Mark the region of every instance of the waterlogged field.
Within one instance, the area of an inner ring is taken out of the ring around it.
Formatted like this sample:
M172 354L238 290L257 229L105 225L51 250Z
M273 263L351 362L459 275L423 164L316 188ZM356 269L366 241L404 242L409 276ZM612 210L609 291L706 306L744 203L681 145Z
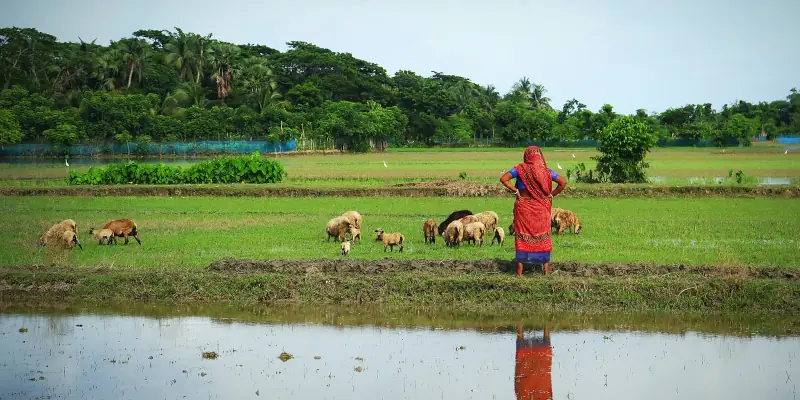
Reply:
M363 241L352 248L350 258L373 259L385 258L442 260L451 258L472 260L513 258L513 237L508 237L504 247L490 246L490 236L481 249L466 245L458 249L446 248L441 238L433 245L424 245L421 229L424 220L430 218L440 222L452 211L465 208L476 212L491 210L498 212L502 226L508 228L514 200L507 198L278 198L148 197L3 197L0 201L5 229L0 231L0 264L8 266L49 265L53 263L79 267L98 266L136 268L202 268L221 258L288 259L340 258L339 243L326 241L325 224L331 218L353 208L364 215ZM611 262L729 266L765 266L800 267L800 202L792 199L581 199L559 198L554 205L576 211L585 226L581 235L568 234L554 239L554 261ZM140 248L133 240L128 246L100 246L89 239L88 228L116 218L132 218L137 222L143 244ZM84 248L54 256L37 245L38 236L51 225L69 217L77 222ZM407 238L404 252L385 253L382 244L375 242L373 231L380 227L389 232L402 232Z
M313 184L361 184L443 179L458 179L461 172L466 173L466 179L482 181L495 180L506 171L520 162L522 149L455 149L451 151L420 151L416 149L405 151L401 149L379 154L349 154L286 156L278 156L288 172L287 185L309 182ZM648 156L650 167L648 174L664 184L697 183L697 178L728 177L730 171L742 170L749 178L788 178L796 180L800 178L800 149L791 149L784 155L784 148L728 149L713 149L657 149ZM70 161L70 167L66 167L63 160L52 159L31 161L22 159L0 164L0 185L61 185L69 170L84 171L91 165L103 165L113 161L106 159L75 159ZM550 167L562 173L581 162L590 170L596 163L590 158L599 154L593 149L550 149L544 149ZM186 166L202 159L173 159L167 160L147 159L140 162L160 162Z
M0 315L0 358L0 398L48 398L71 399L98 398L356 398L408 399L435 398L528 400L534 398L580 399L603 398L624 399L723 398L795 399L799 342L796 319L757 321L753 319L707 316L698 321L657 315L613 314L588 318L566 314L539 316L527 312L516 317L464 317L456 320L444 313L407 312L373 314L366 305L356 309L337 309L303 313L288 307L257 307L250 313L216 307L198 314L144 308L126 313L107 306L77 306L67 311L51 313L45 308L23 311L4 308Z

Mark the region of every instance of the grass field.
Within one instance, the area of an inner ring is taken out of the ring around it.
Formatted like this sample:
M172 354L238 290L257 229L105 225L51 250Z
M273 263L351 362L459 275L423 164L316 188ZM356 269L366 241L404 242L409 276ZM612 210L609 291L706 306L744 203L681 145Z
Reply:
M469 180L494 181L507 170L521 161L521 149L453 149L429 151L396 149L387 153L377 154L347 154L292 156L279 156L287 171L289 178L285 184L302 183L310 180L317 184L381 184L419 180L458 179L461 172L465 172ZM656 149L648 157L651 166L648 172L649 176L656 177L664 184L677 184L691 182L693 178L727 177L730 170L742 170L747 176L765 178L770 177L800 179L800 151L791 151L787 154L773 149L738 149L723 150L717 149ZM64 165L63 160L49 160L34 164L0 164L0 185L62 185L69 169ZM596 164L591 159L597 152L591 149L546 149L545 153L550 167L562 173L575 164L582 162L590 169ZM70 169L80 171L88 170L88 165L74 160ZM170 164L187 165L200 160L169 160ZM92 160L101 164L111 161ZM559 163L563 169L558 169Z
M364 215L364 239L351 250L350 258L379 259L386 257L408 259L513 259L513 236L502 249L497 246L446 248L441 240L431 247L422 243L421 224L427 217L440 221L454 210L466 208L476 212L494 209L500 216L502 226L507 227L510 222L513 199L505 198L314 198L115 197L50 197L2 197L2 209L5 229L0 234L0 265L19 266L51 263L45 251L36 246L38 235L54 223L66 218L77 220L85 250L74 250L58 263L74 266L107 266L137 268L201 268L218 259L226 257L270 259L339 258L339 243L327 242L323 227L330 218L353 208ZM792 199L578 199L562 198L554 205L576 211L585 226L581 235L567 235L554 238L554 261L611 262L729 266L767 266L800 267L800 202ZM144 246L99 246L88 239L88 228L122 216L137 220ZM374 241L373 230L378 227L404 233L408 241L404 253L384 254L382 246Z

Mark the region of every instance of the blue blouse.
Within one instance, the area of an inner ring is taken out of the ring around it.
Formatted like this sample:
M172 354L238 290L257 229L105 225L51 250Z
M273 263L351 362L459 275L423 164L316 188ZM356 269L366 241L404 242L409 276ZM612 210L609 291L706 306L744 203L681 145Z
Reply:
M519 177L519 175L516 168L512 168L509 172L516 181L515 185L517 189L526 189L525 185ZM556 181L556 180L559 176L554 170L550 169L549 169L552 181Z

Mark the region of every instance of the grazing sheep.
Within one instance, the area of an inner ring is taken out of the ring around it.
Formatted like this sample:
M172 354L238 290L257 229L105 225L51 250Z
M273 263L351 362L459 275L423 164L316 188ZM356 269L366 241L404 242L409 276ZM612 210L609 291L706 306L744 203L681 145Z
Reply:
M90 233L94 240L98 240L98 244L102 245L105 241L107 245L115 244L115 236L113 231L109 229L99 229L90 228Z
M71 219L66 219L54 225L50 228L42 235L40 237L39 245L44 246L50 243L60 242L63 238L63 234L68 231L73 232L77 235L77 230L76 223Z
M426 244L430 243L435 244L437 225L435 221L429 219L424 222L423 229L424 238Z
M68 231L64 231L61 237L60 244L62 248L68 249L72 249L76 244L82 251L82 246L78 240L77 234L73 231L69 230Z
M483 223L478 221L465 225L463 239L468 243L472 243L473 245L482 246L484 236L486 231L486 227Z
M477 215L478 220L484 224L486 228L487 232L493 231L496 226L497 226L499 222L499 218L497 214L493 211L485 211Z
M351 225L360 230L362 227L362 218L361 214L356 211L348 211L341 215L345 217L350 221Z
M445 240L446 246L451 247L459 246L463 239L464 233L464 227L463 223L459 220L455 220L450 223L447 227L443 235Z
M468 215L474 214L468 210L459 210L461 211L456 211L450 214L442 223L438 225L438 231L439 235L444 235L445 230L449 226L451 222L458 220Z
M353 227L351 224L350 231L351 235L351 239L353 242L354 245L356 241L356 240L361 241L361 231L359 228Z
M575 213L569 210L561 209L555 217L555 223L558 229L557 231L557 235L560 235L563 231L568 229L575 234L579 234L582 229L582 225L579 219Z
M135 222L129 219L120 219L118 220L113 220L106 223L103 227L103 229L109 229L113 232L115 237L124 237L124 244L127 245L129 236L135 237L134 238L140 246L141 242L138 237L138 233L137 226Z
M563 209L555 207L551 207L551 229L559 227L556 221L556 219L557 215L563 211Z
M502 247L504 240L505 234L503 228L498 226L494 230L494 234L491 245L493 245L496 240L498 244Z
M349 241L345 241L341 243L341 255L343 256L347 256L350 250L350 243Z
M470 215L462 217L459 221L465 226L471 223L477 222L481 221L479 217L476 215Z
M347 217L340 216L332 219L326 224L327 239L328 241L332 237L338 238L339 242L344 242L346 238L346 234L351 227L351 224Z
M390 245L393 253L394 246L397 245L400 247L399 252L403 251L405 237L400 233L394 233L388 234L381 228L379 228L374 231L377 233L376 240L382 240L384 244L384 253Z

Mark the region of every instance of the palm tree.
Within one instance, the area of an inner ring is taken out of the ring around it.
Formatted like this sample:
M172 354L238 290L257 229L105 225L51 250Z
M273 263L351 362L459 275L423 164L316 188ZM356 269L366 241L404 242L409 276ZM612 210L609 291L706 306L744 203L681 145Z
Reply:
M550 102L552 100L544 95L548 92L547 91L542 84L533 84L532 91L529 98L532 106L538 109L552 109Z
M134 72L137 72L138 82L141 84L144 71L152 53L151 47L145 41L137 39L125 39L120 41L123 54L123 58L128 68L128 75L126 89L130 88Z
M225 43L218 43L213 47L214 55L210 62L214 71L213 77L217 84L217 95L221 100L228 96L232 89L232 84L233 76L239 72L235 65L240 53L240 47Z
M165 62L172 65L178 70L180 78L185 81L192 80L194 71L196 71L198 63L197 52L198 45L195 34L185 34L180 28L176 28L177 33L172 36L166 46L167 54L165 57Z
M248 97L256 104L259 112L273 104L280 103L281 96L277 89L278 85L274 78L272 70L266 65L262 58L258 57L252 57L243 61L240 76L240 87L248 93Z

